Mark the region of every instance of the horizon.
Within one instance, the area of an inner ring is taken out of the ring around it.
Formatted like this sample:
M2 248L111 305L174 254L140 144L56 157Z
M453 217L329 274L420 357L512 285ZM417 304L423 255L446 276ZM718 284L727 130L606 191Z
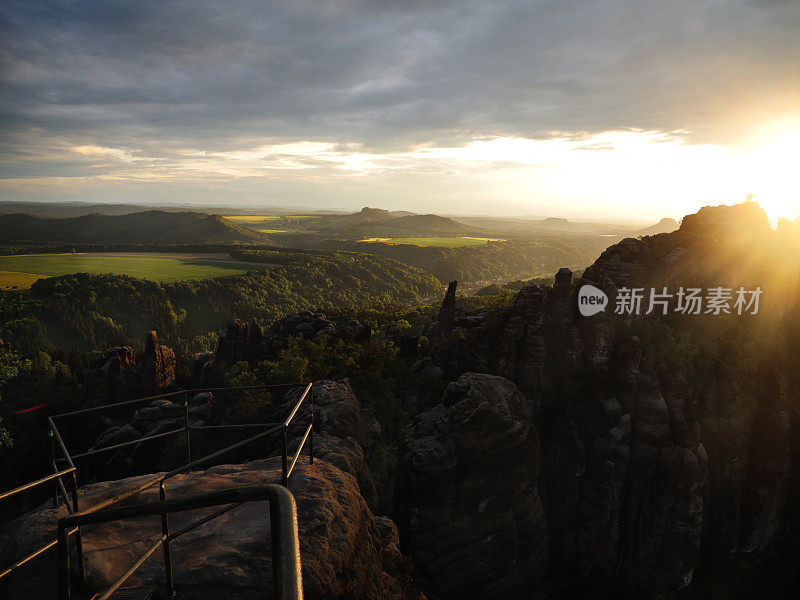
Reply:
M798 216L800 185L792 175L794 151L800 142L800 47L796 44L800 7L788 1L741 0L729 3L643 2L632 8L623 2L592 3L450 2L434 5L346 2L246 3L231 11L211 2L185 5L145 2L94 6L54 3L45 8L22 4L0 8L3 36L0 77L5 92L0 111L4 135L0 147L0 200L242 208L299 206L312 210L358 211L362 206L459 216L590 219L646 223L693 213L703 206L741 203L750 193L774 221Z

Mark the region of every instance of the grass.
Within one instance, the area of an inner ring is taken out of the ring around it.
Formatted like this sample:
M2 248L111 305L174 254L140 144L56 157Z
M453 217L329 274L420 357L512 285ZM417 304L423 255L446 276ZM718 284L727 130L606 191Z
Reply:
M12 271L0 271L0 289L28 289L34 282L43 276L36 274Z
M83 272L93 273L124 274L140 278L163 282L200 278L210 278L243 273L249 270L268 268L269 265L232 260L227 255L213 254L177 254L173 256L161 254L143 253L77 253L73 254L37 254L4 256L0 257L0 289L7 289L15 284L18 289L26 289L39 278Z
M503 240L492 238L470 237L394 237L392 238L370 238L359 241L364 242L381 242L391 244L407 244L421 246L459 247L481 245L485 244L489 241L503 241Z
M315 215L289 215L285 216L265 215L229 215L224 217L224 218L244 225L252 223L258 223L266 221L284 219L282 218L291 219L304 219L315 218Z

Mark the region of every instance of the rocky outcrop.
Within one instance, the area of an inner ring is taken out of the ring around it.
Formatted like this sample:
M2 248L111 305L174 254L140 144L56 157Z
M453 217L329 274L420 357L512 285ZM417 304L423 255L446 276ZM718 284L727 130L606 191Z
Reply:
M275 360L281 351L286 349L291 338L313 339L321 335L334 336L350 342L367 343L371 340L372 328L355 320L349 321L340 329L322 313L316 312L302 311L287 316L276 322L265 334L258 324L244 322L238 319L232 320L221 334L216 352L203 352L195 358L193 370L194 380L202 387L224 386L226 374L231 365L243 361L253 364L265 359Z
M415 417L405 436L402 467L401 540L434 592L443 598L528 598L535 591L547 565L547 543L544 513L537 485L540 462L538 440L532 417L532 403L510 382L500 377L483 374L467 373L449 385L439 405Z
M145 350L143 357L143 368L142 381L143 393L147 396L154 395L166 391L175 384L175 374L176 362L174 352L169 348L158 343L156 331L152 331L147 335Z
M448 429L441 421L446 408L436 404L430 391L473 371L497 374L515 383L529 401L541 441L542 467L538 482L546 517L552 576L615 585L636 595L727 589L731 596L743 595L745 574L758 578L760 569L800 536L796 506L800 496L798 393L800 379L789 357L800 342L800 327L779 291L796 294L782 282L798 280L798 261L772 264L764 257L783 255L780 249L797 241L787 230L772 232L759 208L749 205L707 208L686 219L678 232L625 240L607 249L578 282L602 289L610 299L609 308L589 318L578 315L570 271L560 269L551 288L533 285L522 289L510 305L493 311L452 307L452 333L439 337L441 315L426 328L433 349L413 366L406 389L406 407L416 417L413 428L437 439ZM648 312L649 288L721 285L753 289L763 281L772 282L772 298L762 305L763 321L674 314L675 298L669 306L669 320ZM622 287L645 289L639 314L615 314L617 294ZM782 319L789 345L772 325ZM775 250L753 255L753 247Z
M323 380L314 382L311 392L313 398L315 455L320 457L354 476L358 483L361 493L371 508L377 508L378 496L372 472L365 458L365 450L369 450L380 436L380 427L374 417L363 410L347 379L339 381ZM278 411L282 418L290 412L298 400L303 389L298 388L287 394L286 401ZM301 407L296 418L297 423L308 423L312 404L306 401ZM289 448L296 448L304 432L304 428L296 428L289 431Z
M99 405L120 402L130 399L138 386L136 375L136 364L134 352L130 346L121 346L107 349L95 357L91 362L87 370L83 390L88 405Z
M257 324L253 324L234 319L227 326L220 336L215 353L205 352L196 357L194 367L194 375L195 379L201 387L224 387L226 371L235 363L245 361L253 364L264 355L263 334L261 327Z
M155 400L138 408L130 422L121 426L111 427L98 436L92 449L100 449L173 431L184 430L186 418L186 409L183 404L183 398L174 402L166 399ZM88 470L83 471L85 475L91 473L93 479L100 480L114 479L135 473L149 472L159 461L163 446L156 442L146 442L141 444L132 444L122 448L94 456L85 466ZM194 426L204 425L211 415L213 396L209 393L199 393L188 399L189 425ZM185 452L184 437L177 433L171 442Z
M404 593L408 583L403 579L402 557L396 556L396 541L381 533L352 476L321 459L311 465L298 463L289 486L296 499L305 597L311 599L395 599L421 597ZM268 503L246 503L172 542L173 571L176 588L181 596L200 600L224 597L236 599L263 598L272 585ZM161 532L159 519L143 518L84 527L83 544L89 579L105 587L125 572ZM171 478L166 485L168 499L243 485L252 485L280 481L280 459L274 458L238 465L223 465ZM14 556L18 556L52 538L56 519L66 513L64 508L55 509L44 507L10 525L2 542L4 564ZM54 583L47 574L55 574L54 553L49 553L39 571L43 577L13 582L24 589L9 590L19 597L51 598ZM131 488L152 476L148 475L87 486L80 490L80 505L87 506ZM163 560L153 559L145 563L129 582L133 585L164 581ZM176 531L215 509L204 509L170 515L170 527ZM158 490L157 485L138 496L136 502L158 501Z
M299 337L310 339L322 334L335 335L337 331L336 325L322 313L314 313L307 311L302 311L283 318L272 327L266 342L266 348L268 352L276 354L287 345L290 338Z
M396 525L387 517L375 518L369 506L376 501L375 484L361 448L379 433L373 418L363 411L347 380L316 382L313 389L315 428L313 465L304 457L296 463L289 484L297 505L305 598L317 599L425 600L413 581L413 566L400 551ZM180 596L190 598L262 598L272 587L268 504L247 503L175 540L172 546L174 580ZM84 527L83 543L89 580L104 586L115 580L142 554L160 531L159 519L139 519ZM170 498L244 485L281 481L281 460L277 443L271 458L234 465L223 465L170 478L165 489ZM54 524L66 511L45 506L11 524L0 541L0 560L5 564L52 537ZM184 424L184 407L162 399L139 409L132 423L105 432L95 443L100 448ZM87 485L80 489L80 505L84 508L135 486L153 475L148 475ZM56 584L51 578L19 578L11 592L21 597L48 597ZM163 581L163 562L155 559L146 562L129 583L137 586ZM209 412L212 400L209 394L199 394L190 401L190 418L196 423ZM170 516L171 531L176 531L215 509L180 512ZM297 402L301 388L290 392L280 410L287 412ZM136 497L135 502L158 500L157 485ZM289 449L293 453L304 430L290 430ZM309 401L295 419L300 424L307 422L312 407ZM49 554L41 572L55 574L54 556Z

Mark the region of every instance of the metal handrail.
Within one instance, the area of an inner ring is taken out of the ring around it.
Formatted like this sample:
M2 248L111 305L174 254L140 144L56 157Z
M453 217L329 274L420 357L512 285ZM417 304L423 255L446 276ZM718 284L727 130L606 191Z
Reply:
M162 515L225 504L232 504L217 515L245 502L269 500L270 506L270 521L273 579L273 589L275 598L291 600L302 600L303 596L296 506L293 495L284 487L273 483L259 486L244 486L176 499L129 506L114 507L75 514L61 518L58 523L58 586L59 600L69 600L71 596L70 583L70 557L67 534L69 528L129 518ZM162 545L166 548L170 540L191 530L187 528L174 535L164 534L118 579L96 599L106 600Z
M70 468L51 474L40 479L23 485L19 487L6 492L0 493L0 500L10 497L37 486L75 471L75 467L70 467Z
M68 512L73 512L75 504L75 499L73 496L73 504L68 501L66 490L63 485L61 478L65 476L75 474L75 467L70 467L8 491L0 493L0 500L6 499L54 480L61 484L61 490ZM56 545L57 540L53 540L43 546L35 550L30 554L0 572L0 580L22 566ZM77 528L69 532L70 535L76 532Z
M271 384L252 386L222 387L206 388L196 388L165 393L144 397L134 399L117 403L113 403L71 411L54 415L50 418L59 418L94 412L110 408L114 408L138 403L192 394L211 392L228 392L234 390L238 391L257 390L266 390L278 388L286 388L290 389L303 384L292 383L290 384Z
M281 423L251 424L235 424L215 426L193 426L189 425L188 396L195 393L252 390L291 389L303 384L281 384L219 388L200 388L167 393L53 415L48 418L51 460L54 474L0 495L1 499L56 479L58 483L54 486L53 507L57 506L57 494L61 491L70 517L83 517L106 509L119 502L132 497L159 483L161 502L165 502L164 482L173 476L187 472L226 453L282 430L283 434L282 469L281 482L284 487L288 485L288 480L307 440L309 444L309 462L313 464L313 394L308 426L292 460L291 467L287 468L287 433L289 428L300 425L292 421L311 390L312 384L308 383L286 420ZM186 434L187 463L173 470L153 478L134 488L83 510L79 510L77 488L77 471L73 460L119 448L172 435L183 430ZM184 395L184 424L183 428L73 455L68 450L55 423L55 419L72 416L149 401L174 397ZM257 427L272 426L267 430L196 460L191 459L191 430ZM170 545L172 539L236 507L238 503L209 515L174 535L170 535L166 512L162 512L162 539L159 544L164 546L165 564L170 595L173 591ZM75 533L81 583L85 585L85 573L80 526L76 526L65 533L64 545L69 545L68 537ZM59 537L0 573L0 579L57 544L62 552ZM72 503L68 500L66 490L59 477L72 474ZM58 470L57 462L67 462L68 468L62 471ZM56 458L55 453L56 444L64 457ZM151 555L154 549L150 549L141 562Z

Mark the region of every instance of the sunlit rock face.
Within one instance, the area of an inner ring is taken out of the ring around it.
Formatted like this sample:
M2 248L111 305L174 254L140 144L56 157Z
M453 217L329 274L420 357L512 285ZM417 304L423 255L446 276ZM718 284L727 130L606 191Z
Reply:
M175 384L175 375L176 361L174 352L166 346L159 344L156 332L152 331L147 336L144 355L142 360L143 364L142 384L143 392L146 396L154 395L166 391Z
M540 461L537 435L532 420L532 403L508 380L493 375L466 373L448 386L440 404L416 416L405 435L402 470L401 541L436 594L444 598L528 598L541 578L547 563L547 545L544 515L537 484Z

